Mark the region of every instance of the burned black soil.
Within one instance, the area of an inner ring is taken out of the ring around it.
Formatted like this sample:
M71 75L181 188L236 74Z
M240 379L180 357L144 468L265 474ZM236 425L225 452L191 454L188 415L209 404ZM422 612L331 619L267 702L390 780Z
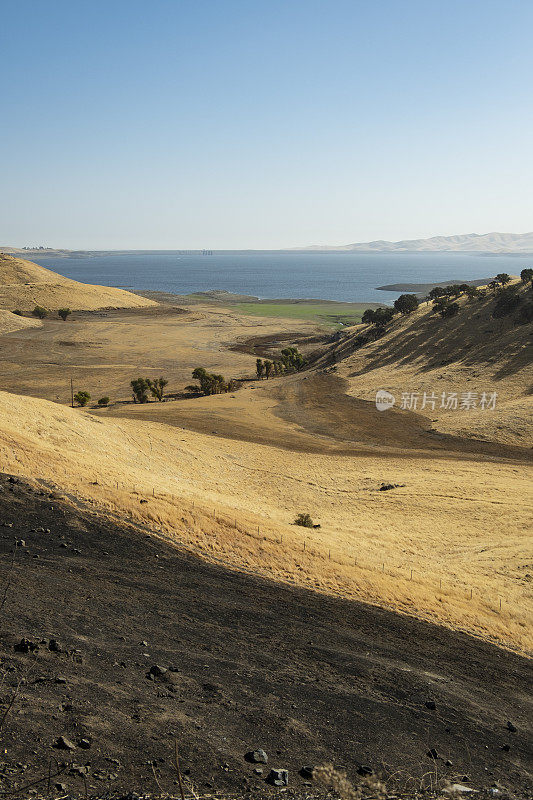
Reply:
M329 762L343 766L353 779L364 766L383 776L391 788L429 786L446 778L480 789L497 786L503 795L531 798L533 790L528 694L531 684L531 663L525 658L469 636L363 604L339 600L261 580L206 563L125 524L119 524L63 502L52 495L1 476L0 481L0 747L0 789L4 795L28 796L31 789L45 793L51 763L51 794L79 796L133 791L177 793L173 753L177 739L182 769L197 793L279 793L264 782L270 767L289 769L289 791L315 793L298 774L301 767ZM267 766L248 763L246 752L261 747L269 754ZM72 749L56 747L61 736Z

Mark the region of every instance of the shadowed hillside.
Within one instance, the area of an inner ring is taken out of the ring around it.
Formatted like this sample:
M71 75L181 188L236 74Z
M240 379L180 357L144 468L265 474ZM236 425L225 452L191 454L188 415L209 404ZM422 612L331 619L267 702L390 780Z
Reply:
M529 660L468 636L380 609L241 574L219 564L208 564L135 526L114 522L60 500L57 495L0 476L0 504L4 526L0 528L0 587L7 587L1 608L2 748L1 790L9 796L30 796L24 789L35 780L42 791L50 768L55 797L118 797L132 790L177 798L174 743L177 739L187 797L226 796L280 797L279 791L265 783L271 767L289 769L289 797L320 797L322 793L301 767L331 762L345 766L352 781L372 771L384 779L394 797L421 797L415 790L443 787L447 780L480 789L496 785L519 799L530 797L531 769L527 691L531 673ZM268 765L250 763L245 754L260 747L267 752ZM68 741L63 749L56 747L60 736ZM12 555L15 541L23 542Z
M531 288L518 284L517 289L518 304L510 313L500 317L493 317L500 295L490 292L480 300L458 299L459 311L455 317L443 318L434 310L431 303L423 303L417 311L407 317L397 317L387 326L384 335L378 336L372 325L353 327L316 363L318 368L334 368L339 375L347 379L350 393L363 399L373 400L377 389L386 389L395 395L398 404L402 393L419 393L420 402L415 410L438 420L440 430L455 432L472 430L477 436L522 446L531 444L531 433L525 430L524 424L531 414L531 393L533 385L532 323L516 324L519 312L533 304ZM479 410L473 409L467 415L440 410L440 402L433 408L421 409L422 393L463 392L472 391L480 396L484 392L497 392L497 411L506 421L499 429L496 414L485 413L481 418Z

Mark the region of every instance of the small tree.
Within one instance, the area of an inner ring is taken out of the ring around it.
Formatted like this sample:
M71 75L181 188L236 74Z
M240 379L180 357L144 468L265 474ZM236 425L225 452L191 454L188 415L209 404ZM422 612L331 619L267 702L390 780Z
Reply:
M430 290L429 295L428 293L428 298L433 301L440 297L445 296L446 294L446 289L442 287L438 286Z
M84 391L78 391L74 396L74 400L78 405L82 407L86 406L91 398L91 396L88 392Z
M161 402L163 399L164 393L164 389L168 383L168 381L162 377L158 379L153 380L149 379L145 379L152 394L155 398Z
M269 360L265 360L264 363L264 367L266 379L268 380L273 370L273 362Z
M363 312L362 319L362 323L367 324L372 324L374 320L375 312L373 309L367 309Z
M58 316L64 321L66 321L67 317L72 313L70 309L68 308L62 308L58 310Z
M533 281L533 268L526 268L521 271L520 275L521 281L525 284L529 283L529 282Z
M507 285L511 280L511 278L509 274L505 273L500 273L495 276L495 280L500 284L503 286Z
M32 313L34 316L40 319L43 319L48 316L48 312L47 309L41 306L36 305L33 310Z
M110 401L110 398L107 396L103 396L105 397L101 397L98 401L98 406L103 407L108 405Z
M415 311L419 305L419 301L415 294L401 294L394 303L394 307L396 311L404 315L408 315Z
M132 389L133 397L135 403L148 403L148 393L149 386L145 378L138 378L131 381L130 384Z
M258 379L262 379L263 374L264 370L264 366L263 362L261 358L257 358L256 361L256 371L257 377Z

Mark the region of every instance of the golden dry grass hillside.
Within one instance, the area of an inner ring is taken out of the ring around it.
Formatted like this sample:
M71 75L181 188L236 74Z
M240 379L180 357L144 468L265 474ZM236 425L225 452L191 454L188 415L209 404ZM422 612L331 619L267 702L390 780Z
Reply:
M125 515L152 528L156 533L231 566L330 593L363 599L474 632L523 649L531 647L530 504L527 499L531 468L517 460L440 453L406 452L360 446L352 454L306 449L302 440L300 451L287 449L299 435L298 427L271 415L268 401L249 397L258 429L277 424L278 445L219 437L152 420L98 417L42 400L0 392L0 458L5 470L55 486L73 497L93 502L95 509ZM309 531L291 524L298 512L309 511L322 527ZM229 395L212 398L212 424L216 424L217 402L230 403ZM400 485L394 491L379 491L383 481Z
M37 328L42 326L42 322L35 318L30 318L15 314L9 311L0 310L0 336L9 333L30 328Z
M377 390L384 389L395 395L397 407L402 405L402 394L414 394L412 410L429 418L440 431L528 447L533 446L531 419L533 415L533 346L531 324L516 324L517 311L500 318L492 317L498 295L490 293L480 301L459 300L460 311L455 317L444 319L434 312L431 304L422 303L418 311L406 318L396 318L382 338L360 346L360 339L369 335L370 326L359 326L345 335L323 361L346 381L348 394L373 402ZM442 408L442 394L457 393L460 407L461 395L473 392L476 407L466 410ZM480 409L482 394L497 393L496 412ZM523 306L533 303L531 289L518 283L516 287ZM428 401L424 409L424 395L436 398L434 404Z
M200 306L185 311L172 307L75 315L66 323L48 318L40 328L17 331L0 336L0 357L5 391L0 393L0 458L4 470L50 485L72 497L92 503L96 512L129 517L163 537L230 566L342 596L355 597L476 633L527 651L532 646L531 477L527 387L531 368L525 349L530 326L513 326L510 321L491 319L492 299L464 308L454 320L437 320L425 307L408 319L397 320L379 341L358 347L355 340L365 327L349 331L305 372L264 381L250 381L240 391L214 396L133 405L128 384L131 377L167 375L174 393L190 382L191 368L200 364L229 376L253 374L256 357L308 337L310 350L316 346L316 331L310 323L271 319L258 321L223 308ZM435 380L447 391L497 390L499 401L494 411L439 413L394 409L380 414L373 401L377 387L397 392L431 390ZM90 390L94 400L107 391L113 397L109 409L70 409L42 398L69 401L69 377L74 375L76 388ZM309 512L321 528L305 530L292 524L298 512ZM484 435L472 435L474 413L480 417ZM461 420L462 431L450 429L449 419ZM517 418L524 425L524 436L518 436ZM395 487L381 492L383 482Z
M155 305L154 301L135 295L121 289L85 284L73 281L24 259L0 253L0 309L12 311L18 309L24 312L31 312L38 305L55 312L60 308L68 307L72 310L94 310L104 308L137 308Z

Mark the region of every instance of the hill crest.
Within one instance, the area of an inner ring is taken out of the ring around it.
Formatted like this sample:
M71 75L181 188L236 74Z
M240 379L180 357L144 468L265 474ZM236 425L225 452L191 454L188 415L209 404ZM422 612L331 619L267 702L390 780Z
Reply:
M67 278L27 260L0 252L0 309L10 311L17 309L26 312L32 311L35 306L40 305L52 311L62 307L68 307L72 310L96 310L104 308L137 308L158 305L153 301L118 288L92 285L78 282Z

